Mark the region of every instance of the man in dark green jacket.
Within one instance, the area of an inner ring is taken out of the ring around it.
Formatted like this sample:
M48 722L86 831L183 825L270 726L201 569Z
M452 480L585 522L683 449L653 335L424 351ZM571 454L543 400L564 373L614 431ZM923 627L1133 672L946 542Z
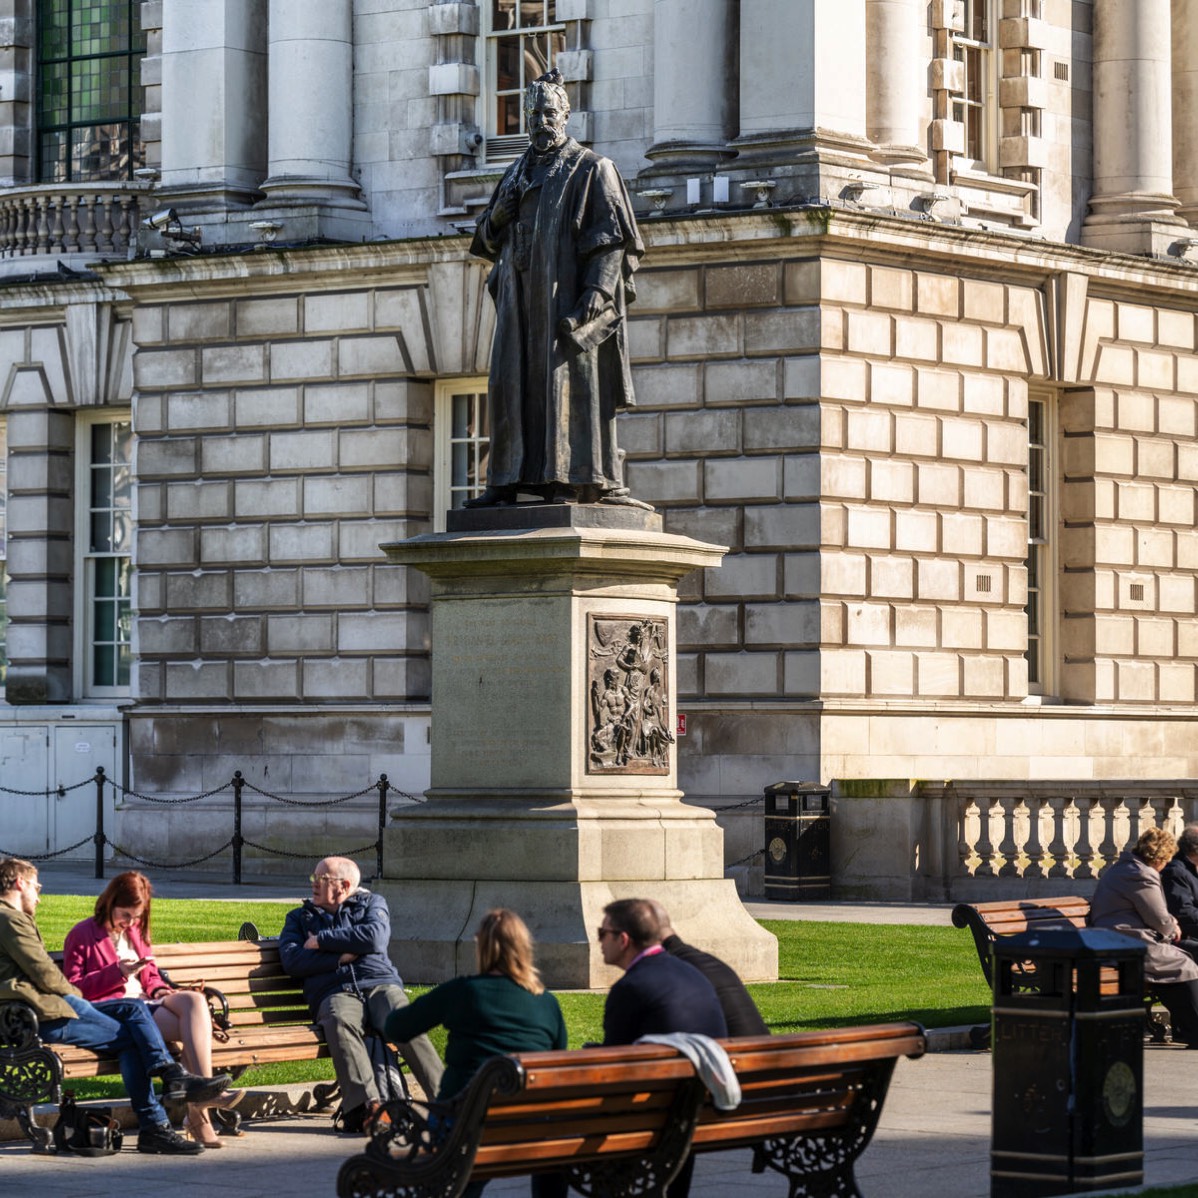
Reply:
M12 857L0 859L0 1002L21 1001L31 1006L39 1019L39 1036L46 1044L69 1044L119 1056L121 1072L139 1126L138 1149L141 1153L194 1155L204 1149L174 1132L152 1086L153 1075L163 1078L163 1096L201 1103L219 1096L232 1079L226 1074L204 1079L190 1074L172 1059L146 1003L136 999L120 999L94 1005L84 1000L47 953L35 916L42 889L36 866L27 861Z

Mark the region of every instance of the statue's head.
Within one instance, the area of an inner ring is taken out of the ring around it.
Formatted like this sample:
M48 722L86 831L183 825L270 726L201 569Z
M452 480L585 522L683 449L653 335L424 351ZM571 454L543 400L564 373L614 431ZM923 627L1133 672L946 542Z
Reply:
M566 123L571 109L560 71L553 69L529 84L525 91L525 108L526 122L530 140L535 150L542 153L560 147L566 140Z

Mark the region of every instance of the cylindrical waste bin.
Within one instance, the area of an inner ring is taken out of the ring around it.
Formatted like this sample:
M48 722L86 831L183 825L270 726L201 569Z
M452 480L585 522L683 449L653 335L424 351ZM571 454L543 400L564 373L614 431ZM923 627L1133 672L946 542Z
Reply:
M811 901L831 898L830 859L830 788L813 782L778 782L765 788L765 857L764 880L765 897L770 900Z
M998 937L993 948L993 1098L991 1198L1036 1198L1140 1185L1143 1177L1142 1106L1143 1044L1145 1012L1142 996L1145 947L1130 937L1106 930L1067 928Z

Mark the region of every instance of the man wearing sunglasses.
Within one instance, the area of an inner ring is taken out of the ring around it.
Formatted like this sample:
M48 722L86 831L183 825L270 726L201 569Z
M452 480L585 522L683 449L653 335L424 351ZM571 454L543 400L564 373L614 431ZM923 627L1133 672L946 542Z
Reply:
M382 1100L366 1037L378 1034L391 1010L408 1005L401 979L389 957L390 919L386 899L362 886L359 867L348 858L330 857L321 861L310 878L312 897L288 913L279 944L280 960L288 974L303 981L304 993L314 1020L323 1029L342 1094L341 1128L349 1134L362 1134ZM397 1048L430 1099L437 1094L443 1066L429 1039L424 1034Z

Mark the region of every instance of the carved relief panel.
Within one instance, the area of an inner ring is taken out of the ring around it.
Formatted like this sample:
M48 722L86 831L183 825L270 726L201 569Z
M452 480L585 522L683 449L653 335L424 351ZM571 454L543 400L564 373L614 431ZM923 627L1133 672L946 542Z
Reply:
M674 742L668 682L669 632L667 619L589 614L588 619L588 661L587 684L588 719L587 772L594 774L610 773L660 775L670 773L670 747Z

